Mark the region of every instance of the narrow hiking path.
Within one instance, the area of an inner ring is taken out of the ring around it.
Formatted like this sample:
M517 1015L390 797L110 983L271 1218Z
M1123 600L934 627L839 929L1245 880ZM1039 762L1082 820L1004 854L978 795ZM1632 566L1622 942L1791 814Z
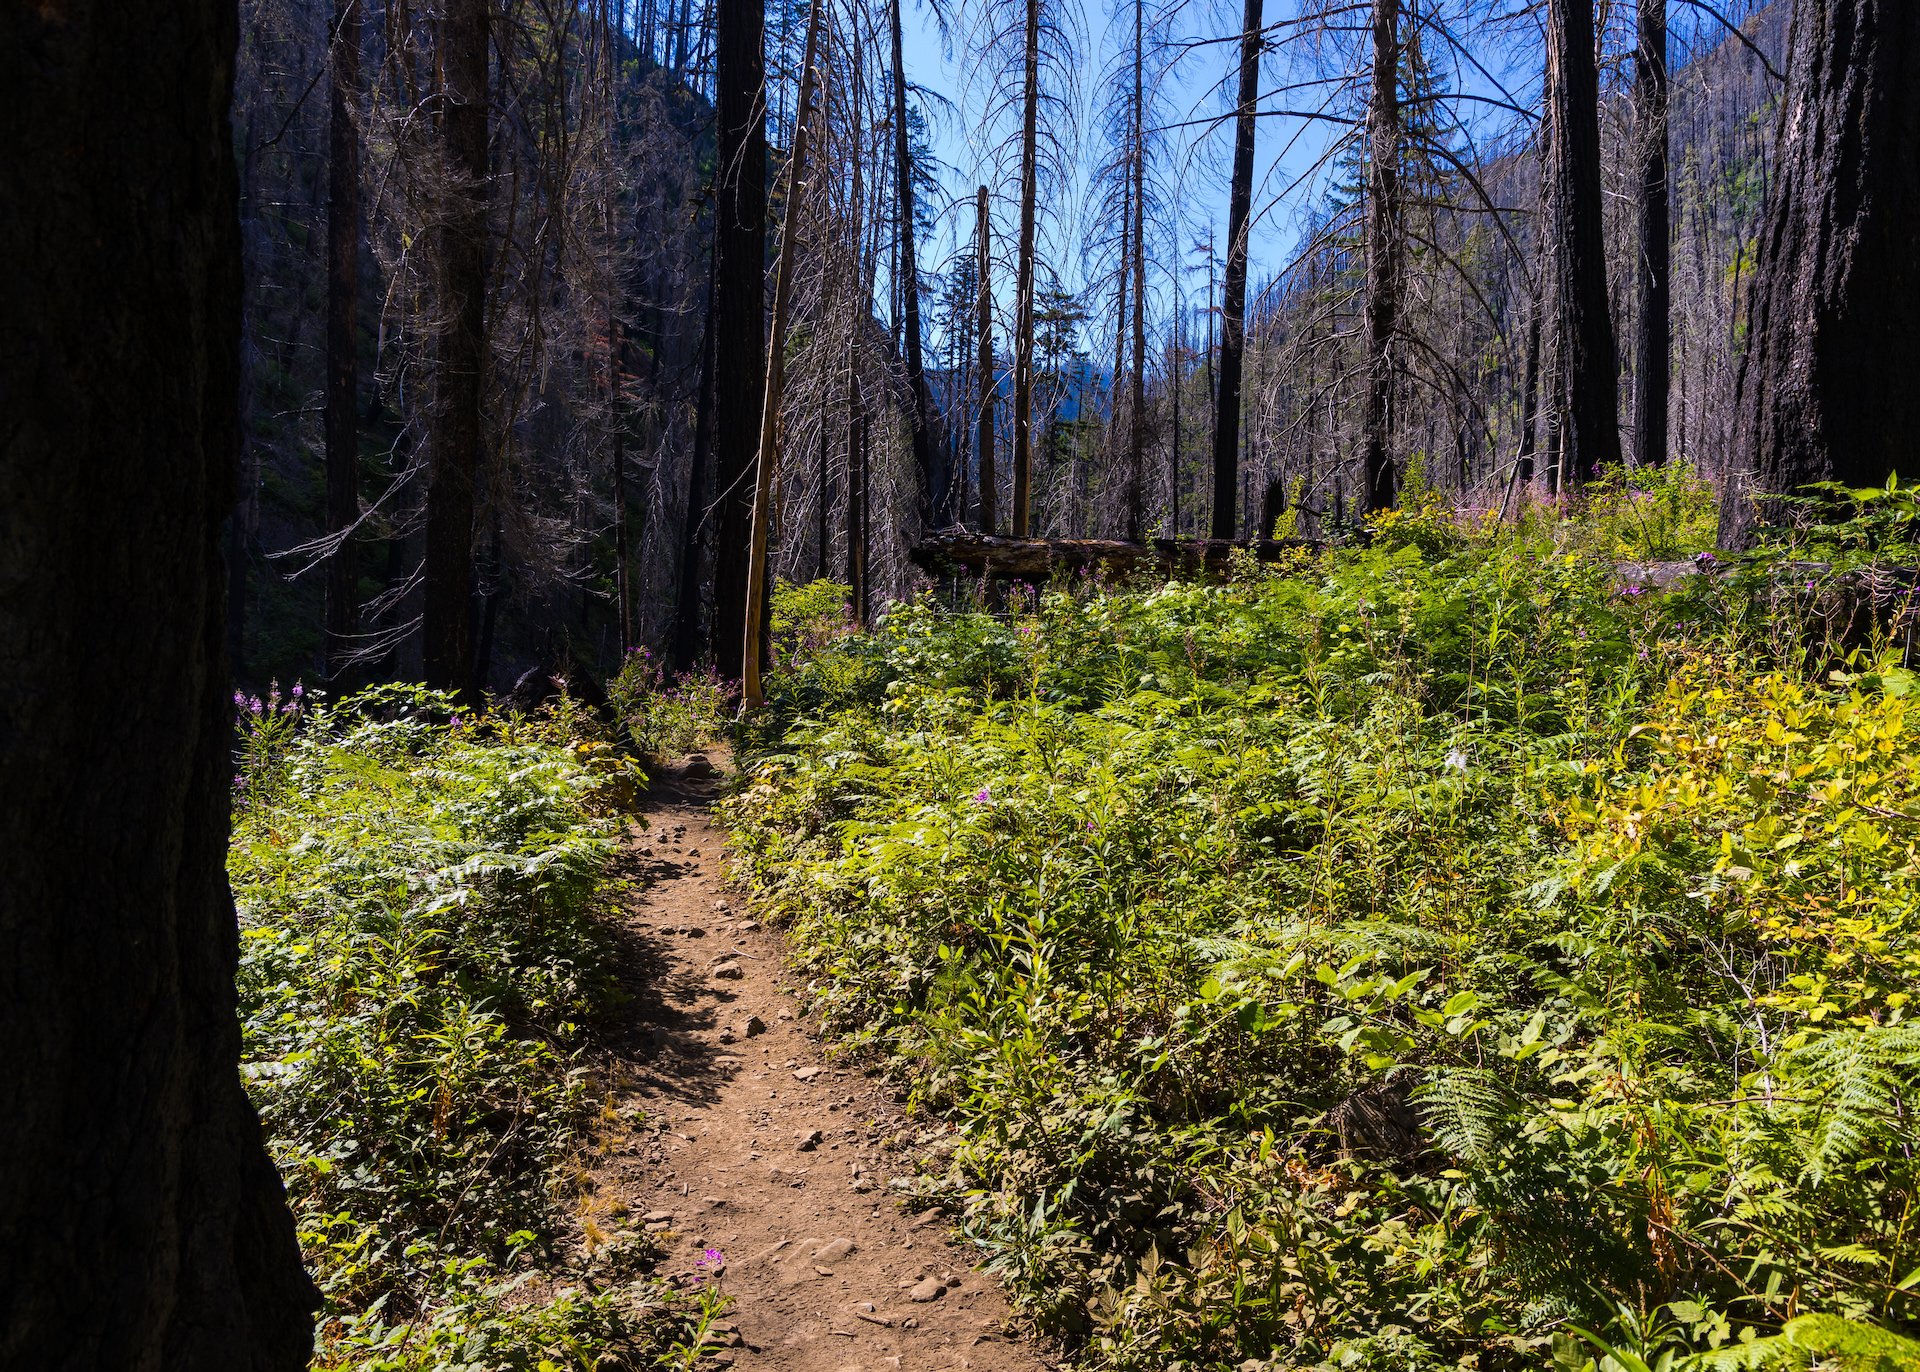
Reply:
M724 1261L717 1282L732 1299L737 1344L716 1361L744 1372L1037 1372L1049 1365L1008 1329L1008 1306L995 1279L971 1268L975 1257L947 1240L939 1213L905 1213L889 1182L910 1171L917 1127L904 1121L886 1083L827 1055L787 985L783 939L752 921L722 875L723 832L710 819L717 782L684 778L657 782L632 853L645 885L630 908L636 998L616 1073L620 1106L645 1112L640 1130L603 1157L588 1186L587 1211L644 1222L668 1250L661 1274L691 1282L708 1279L715 1252Z

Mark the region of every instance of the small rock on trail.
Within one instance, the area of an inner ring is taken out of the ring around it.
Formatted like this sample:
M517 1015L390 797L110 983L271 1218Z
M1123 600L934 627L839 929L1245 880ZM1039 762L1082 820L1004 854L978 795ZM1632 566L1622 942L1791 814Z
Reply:
M956 1280L979 1256L950 1243L939 1212L902 1213L888 1183L913 1171L904 1128L885 1083L834 1069L785 991L785 949L779 933L762 929L721 876L718 856L724 836L709 820L717 767L702 755L691 759L649 794L650 830L635 843L635 855L653 884L638 894L629 924L635 947L629 1049L614 1069L622 1115L641 1122L596 1168L587 1185L580 1217L607 1231L640 1222L668 1248L658 1273L689 1287L711 1281L735 1302L718 1331L725 1349L700 1367L753 1372L1035 1372L1053 1365L1034 1342L1008 1335L1010 1312L997 1284L979 1277ZM686 857L666 857L669 834ZM717 940L689 943L713 924Z

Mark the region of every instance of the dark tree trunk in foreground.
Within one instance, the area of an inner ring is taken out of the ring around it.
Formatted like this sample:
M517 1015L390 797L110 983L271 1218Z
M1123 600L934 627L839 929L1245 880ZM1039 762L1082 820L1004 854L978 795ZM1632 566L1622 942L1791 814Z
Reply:
M1018 538L1029 534L1031 493L1033 369L1034 335L1036 314L1035 245L1037 203L1040 0L1025 0L1024 70L1020 197L1016 271L1016 321L1014 342L1013 449L1011 532Z
M1597 83L1592 0L1551 0L1548 9L1548 80L1552 128L1549 179L1559 322L1559 351L1567 393L1564 460L1576 482L1621 459L1618 422L1618 367L1607 285L1603 226Z
M1800 0L1794 14L1774 176L1758 247L1747 352L1738 382L1736 460L1722 499L1721 541L1731 548L1748 542L1756 515L1754 494L1785 494L1808 482L1835 480L1854 485L1878 484L1904 465L1913 471L1913 436L1920 428L1920 267L1913 240L1920 202L1920 8L1905 0Z
M156 8L76 1L0 8L0 253L0 391L7 399L0 434L0 766L8 790L0 825L7 880L0 887L0 1262L0 1366L63 1372L287 1372L307 1365L318 1298L301 1267L285 1196L239 1078L235 916L224 873L231 766L221 519L232 501L239 426L240 247L227 113L236 33L232 0L183 0Z
M913 173L907 122L907 108L902 46L901 0L893 0L890 8L898 229L906 379L912 399L912 441L920 483L922 524L930 528L953 521L945 473L940 472L930 419L932 412L925 375L921 332Z
M358 132L353 115L359 85L361 16L358 0L335 0L332 19L329 121L326 388L324 424L327 527L338 541L326 571L326 664L329 681L339 682L348 667L357 620L357 580L350 531L358 520L357 313L359 274L360 164Z
M1216 540L1231 540L1237 531L1238 468L1245 303L1248 256L1248 224L1252 185L1262 21L1262 0L1245 0L1241 45L1235 147L1231 181L1218 382L1213 439L1213 506L1210 535Z
M487 345L485 311L486 271L489 40L487 0L449 0L436 37L440 70L439 115L448 200L438 238L441 306L445 314L434 379L435 399L430 436L422 631L424 677L429 686L463 693L473 689L473 532L482 442L482 399Z
M755 461L759 442L766 356L764 327L767 199L762 0L716 0L717 157L714 192L715 213L712 419L715 499L713 653L722 676L738 680L743 674Z
M1668 442L1668 407L1671 377L1669 131L1666 0L1639 0L1637 19L1638 43L1635 70L1635 96L1638 143L1638 260L1634 406L1634 459L1637 466L1656 466L1666 461Z
M1365 306L1367 341L1367 394L1363 455L1367 499L1370 509L1387 509L1395 503L1397 480L1390 453L1388 431L1393 378L1391 349L1400 301L1403 258L1400 218L1400 116L1398 96L1399 48L1399 0L1374 0L1372 19L1372 92L1368 110L1367 279Z

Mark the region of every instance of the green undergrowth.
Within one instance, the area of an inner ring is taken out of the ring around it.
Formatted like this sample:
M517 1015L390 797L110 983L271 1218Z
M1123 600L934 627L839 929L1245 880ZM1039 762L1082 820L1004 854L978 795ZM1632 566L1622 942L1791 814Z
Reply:
M585 1058L593 1030L619 1003L611 938L619 809L640 777L604 744L583 743L566 711L539 720L461 717L450 699L409 687L381 687L332 706L300 698L238 699L241 745L229 870L241 921L240 993L246 1077L289 1192L303 1251L327 1302L316 1336L316 1367L374 1372L555 1372L692 1366L721 1301L712 1291L681 1295L641 1275L651 1254L642 1236L614 1234L587 1250L571 1232L562 1177L588 1145L602 1110Z
M1387 518L1369 543L1210 584L1092 587L1013 598L1002 610L898 606L871 635L819 633L780 670L726 819L761 906L785 923L830 1025L911 1082L915 1105L953 1126L920 1183L988 1253L1039 1326L1063 1335L1085 1365L1113 1369L1915 1367L1920 1345L1915 1099L1920 1033L1908 1002L1920 965L1920 717L1914 678L1869 642L1840 669L1805 645L1822 590L1783 596L1770 570L1689 576L1663 594L1621 580L1615 558L1681 555L1671 540L1711 525L1704 490L1678 489L1649 542L1647 501L1615 490L1578 513L1464 527L1435 510Z

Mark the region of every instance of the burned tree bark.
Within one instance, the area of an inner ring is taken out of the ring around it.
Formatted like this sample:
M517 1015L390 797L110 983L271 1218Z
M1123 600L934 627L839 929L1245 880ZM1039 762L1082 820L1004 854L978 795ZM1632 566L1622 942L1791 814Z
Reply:
M1374 0L1372 19L1372 90L1368 110L1367 266L1365 312L1367 339L1367 394L1363 456L1368 505L1373 509L1390 508L1396 500L1397 480L1390 451L1388 430L1393 379L1391 351L1399 306L1403 257L1400 221L1399 0Z
M1262 0L1245 0L1241 41L1235 147L1229 199L1228 250L1225 266L1218 381L1213 438L1213 506L1210 531L1214 540L1232 540L1237 530L1238 466L1246 284L1248 264L1248 229L1252 184L1260 57L1262 46Z
M1756 519L1772 515L1754 497L1789 493L1806 483L1831 479L1859 486L1882 481L1910 459L1912 436L1920 426L1920 330L1920 263L1913 250L1913 225L1920 210L1920 86L1920 6L1888 0L1801 0L1794 12L1776 162L1751 299L1750 342L1738 382L1736 460L1722 497L1721 541L1731 548L1750 542Z
M0 829L8 876L0 895L0 1247L9 1277L0 1287L0 1366L180 1372L289 1372L307 1366L318 1297L302 1268L284 1192L239 1079L235 914L224 871L231 765L221 521L233 500L239 436L240 246L228 114L236 35L231 0L182 0L157 8L78 0L0 8L0 253L0 385L8 416L0 428L0 767L8 789Z
M360 149L353 108L358 97L361 41L361 11L357 0L334 0L330 65L327 243L326 387L324 429L327 528L336 542L327 565L325 588L325 651L328 680L338 683L348 668L357 621L356 573L351 532L358 520L357 308L359 285L360 204Z
M1559 355L1567 393L1564 459L1579 480L1621 460L1618 421L1618 365L1608 297L1602 212L1597 78L1592 0L1549 0L1547 57L1552 127L1549 172L1551 219L1557 288Z
M1668 406L1671 379L1669 133L1666 0L1638 0L1635 94L1638 144L1637 210L1639 248L1635 345L1634 426L1634 461L1637 466L1656 466L1667 460Z
M997 532L997 473L995 469L994 382L991 324L991 252L987 186L979 186L976 200L977 304L979 411L977 418L977 450L979 493L979 522L983 533L991 535Z
M939 468L931 425L931 407L925 375L921 331L918 269L915 230L915 195L907 123L906 83L904 74L901 8L902 0L893 0L890 7L894 133L896 172L896 210L898 217L900 288L902 301L906 378L912 401L912 440L920 486L921 518L926 528L952 521L946 476Z
M760 433L765 359L766 175L764 24L762 0L716 0L716 110L717 142L713 302L714 364L710 419L716 495L712 623L713 649L721 675L735 680L742 676L754 486L752 471Z
M1025 0L1025 18L1019 229L1016 270L1016 319L1014 343L1013 452L1011 531L1016 538L1028 535L1031 493L1033 369L1035 314L1035 244L1038 185L1038 122L1040 42L1040 0Z
M438 348L433 414L430 429L422 631L424 676L428 685L457 692L473 691L472 599L474 518L483 439L482 408L487 345L485 316L488 152L489 16L487 0L449 0L436 39L441 82L437 94L447 199L437 240L440 302L444 317Z

